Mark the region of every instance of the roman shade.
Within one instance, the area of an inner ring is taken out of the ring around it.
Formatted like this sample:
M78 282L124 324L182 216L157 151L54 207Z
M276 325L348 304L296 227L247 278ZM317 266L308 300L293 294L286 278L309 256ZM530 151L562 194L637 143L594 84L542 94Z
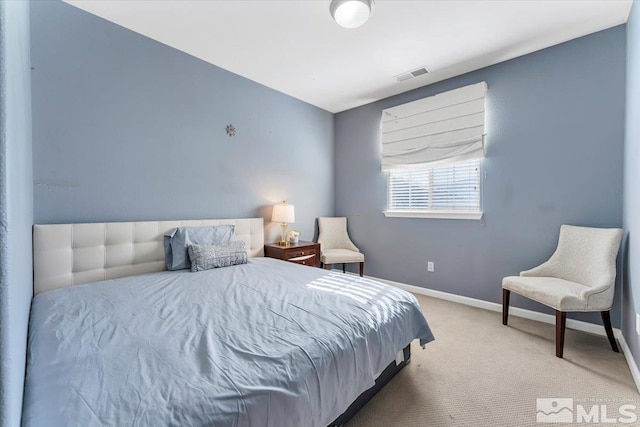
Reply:
M487 89L485 81L412 102L383 110L381 125L382 155L382 170L422 167L430 167L435 165L457 162L462 160L479 159L484 157L485 111L485 96Z

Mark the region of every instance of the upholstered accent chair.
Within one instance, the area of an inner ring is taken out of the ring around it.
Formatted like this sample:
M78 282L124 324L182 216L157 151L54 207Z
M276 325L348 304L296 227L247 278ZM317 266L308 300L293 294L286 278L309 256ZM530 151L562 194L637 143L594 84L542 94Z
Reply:
M556 251L547 262L530 270L521 272L519 276L505 277L502 282L503 294L503 324L507 326L510 293L513 292L556 309L556 356L562 359L567 312L580 312L600 311L609 342L614 352L619 352L612 329L610 318L610 310L613 301L616 272L616 259L623 233L622 229L605 229L562 225Z
M349 237L347 230L347 217L320 217L318 220L319 231L318 242L321 246L321 261L325 269L330 269L332 264L342 264L343 272L345 272L345 263L360 263L360 276L362 277L364 273L364 265L365 257L353 243Z

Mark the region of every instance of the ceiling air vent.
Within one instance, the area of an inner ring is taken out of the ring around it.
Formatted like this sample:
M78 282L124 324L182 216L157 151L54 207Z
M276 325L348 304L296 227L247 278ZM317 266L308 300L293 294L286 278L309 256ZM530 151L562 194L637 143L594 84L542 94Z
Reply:
M407 72L406 72L396 76L396 79L400 82L406 81L415 77L428 74L429 71L424 67L423 67Z

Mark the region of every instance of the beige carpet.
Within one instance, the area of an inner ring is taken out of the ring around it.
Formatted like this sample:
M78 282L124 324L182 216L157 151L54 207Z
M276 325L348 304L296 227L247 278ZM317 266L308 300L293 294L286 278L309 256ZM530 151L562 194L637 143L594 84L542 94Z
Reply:
M611 351L607 338L566 329L564 359L555 358L555 326L511 316L507 328L501 324L501 314L428 297L416 295L437 339L423 350L414 342L412 346L412 361L348 423L347 427L402 426L543 426L536 423L536 398L574 398L589 410L593 404L592 398L599 399L599 404L607 404L608 417L617 416L619 404L633 404L637 406L636 414L640 414L640 398L623 355Z

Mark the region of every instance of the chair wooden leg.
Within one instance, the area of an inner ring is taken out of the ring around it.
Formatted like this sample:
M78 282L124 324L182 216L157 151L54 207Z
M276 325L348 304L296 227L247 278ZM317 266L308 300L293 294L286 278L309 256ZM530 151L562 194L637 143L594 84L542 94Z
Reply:
M330 270L330 264L325 263L324 266L324 267L326 270Z
M359 270L360 277L363 277L364 273L364 262L360 262L360 272Z
M343 273L347 272L345 270L345 265L347 264L343 263L342 264L342 269Z
M504 289L503 288L502 304L503 302L502 313L502 321L503 325L507 325L508 321L509 306L510 294L510 290Z
M563 352L565 332L566 321L566 317L567 313L560 311L556 311L556 356L559 358L563 358Z
M601 311L601 315L606 332L609 341L613 351L619 354L619 349L616 342L613 332L610 317L610 311Z

